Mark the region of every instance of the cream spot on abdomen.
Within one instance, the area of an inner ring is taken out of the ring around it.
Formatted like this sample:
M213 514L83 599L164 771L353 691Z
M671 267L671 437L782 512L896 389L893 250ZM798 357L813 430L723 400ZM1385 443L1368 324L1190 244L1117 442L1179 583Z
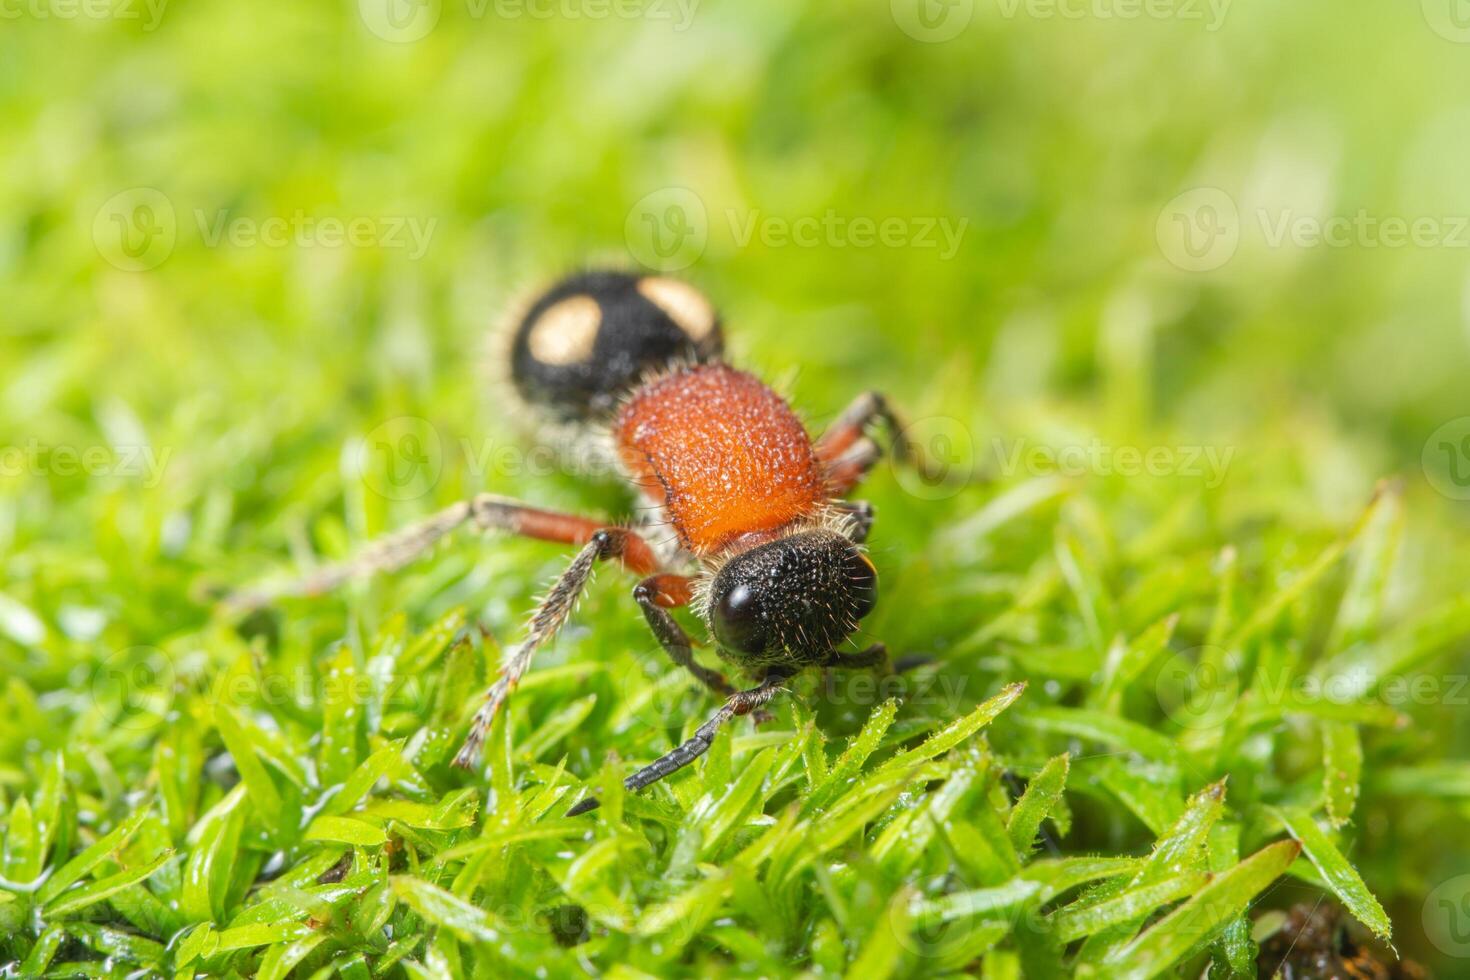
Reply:
M640 280L637 289L644 297L657 306L683 331L693 340L701 341L713 331L717 318L713 306L700 292L688 284L675 279L660 277L648 277Z
M601 311L596 301L588 296L574 296L554 304L540 316L532 327L527 338L528 349L533 358L541 363L560 366L581 363L591 358L601 324Z

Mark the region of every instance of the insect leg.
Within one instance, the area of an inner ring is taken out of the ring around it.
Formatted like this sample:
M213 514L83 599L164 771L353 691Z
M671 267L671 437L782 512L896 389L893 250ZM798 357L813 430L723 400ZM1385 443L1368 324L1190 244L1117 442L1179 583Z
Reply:
M467 523L473 523L480 531L501 530L528 537L571 544L584 544L607 525L604 521L538 509L508 498L482 493L469 500L462 501L426 519L369 543L355 556L343 562L327 565L297 580L240 591L225 597L226 605L246 612L283 597L321 595L352 579L399 569L423 555L444 537ZM641 538L632 537L621 556L627 567L646 575L658 566L651 550Z
M833 495L839 497L844 496L860 483L882 457L882 450L872 439L865 436L855 441L847 450L826 464L826 476L828 485Z
M833 650L821 665L827 667L839 667L853 669L873 668L888 665L889 661L888 651L885 644L878 642L857 653L846 654Z
M647 544L627 529L603 527L594 532L564 573L558 578L531 617L526 638L508 654L498 678L486 694L484 702L473 718L466 740L454 760L454 766L471 769L477 760L482 744L496 713L526 671L536 650L550 640L565 622L592 576L596 564L607 559L625 557L634 541L646 549Z
M945 482L948 477L947 469L935 465L920 449L907 438L902 422L879 391L867 391L856 397L816 442L817 455L828 467L829 480L837 491L845 493L863 477L879 457L877 448L866 435L867 427L880 422L888 433L894 457L912 467L927 481L937 484Z
M731 718L748 714L758 709L771 699L790 675L773 672L755 688L734 692L711 718L698 728L690 739L625 779L624 786L628 791L636 791L662 779L695 761L709 749L720 727ZM568 810L568 817L591 811L600 805L596 798L588 796Z
M853 523L848 534L850 540L857 544L864 544L870 533L876 517L875 510L871 502L856 500L838 501L833 507L848 514Z
M692 657L692 640L667 609L687 605L690 600L690 579L681 575L661 574L644 579L635 588L633 594L656 638L674 663L686 669L707 688L717 694L727 696L735 694L735 690L721 672L698 664Z

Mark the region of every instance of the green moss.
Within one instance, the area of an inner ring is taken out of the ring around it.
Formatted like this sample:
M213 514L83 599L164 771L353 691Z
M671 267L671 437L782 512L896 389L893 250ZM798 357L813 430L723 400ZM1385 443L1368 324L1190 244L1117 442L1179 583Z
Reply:
M11 17L0 39L0 801L0 963L20 976L220 976L789 975L1199 975L1249 971L1261 914L1329 895L1408 955L1457 976L1453 915L1470 867L1467 546L1456 417L1463 414L1462 249L1272 245L1282 214L1464 215L1453 93L1465 90L1465 53L1412 12L1342 11L1326 2L1229 10L1224 24L1005 16L986 4L951 42L918 42L886 3L705 2L679 18L546 19L447 1L421 41L384 41L351 3L202 3L166 5L159 20ZM483 489L584 513L628 514L634 505L615 485L566 473L527 446L499 379L482 369L488 333L519 292L586 260L658 259L655 232L724 310L736 358L780 384L817 429L866 387L887 391L925 447L973 485L935 486L884 465L868 481L882 594L864 629L916 665L900 674L800 678L764 725L733 724L700 763L639 795L618 781L686 736L715 706L668 666L627 597L632 581L608 568L501 715L476 775L448 765L481 694L540 588L567 559L554 545L461 535L402 572L239 618L214 602L222 589L298 572ZM1219 268L1193 273L1171 262L1169 202L1198 186L1220 188L1238 210L1239 248ZM605 801L596 815L564 816L586 791Z

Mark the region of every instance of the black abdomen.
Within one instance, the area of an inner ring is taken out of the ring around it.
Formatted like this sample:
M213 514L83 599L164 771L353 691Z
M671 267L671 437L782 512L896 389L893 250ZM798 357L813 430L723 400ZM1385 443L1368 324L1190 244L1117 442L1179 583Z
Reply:
M512 379L524 400L562 422L602 419L610 415L621 397L651 371L673 363L709 361L721 355L723 345L720 321L711 304L694 287L676 279L603 271L581 273L561 281L536 300L516 328L512 350Z

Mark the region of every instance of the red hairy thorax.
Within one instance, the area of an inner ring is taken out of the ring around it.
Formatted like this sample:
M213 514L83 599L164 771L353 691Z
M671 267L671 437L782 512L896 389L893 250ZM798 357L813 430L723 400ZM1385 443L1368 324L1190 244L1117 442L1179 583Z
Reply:
M805 428L785 401L756 377L722 364L683 367L654 379L635 390L614 418L613 435L619 456L632 482L649 500L664 507L683 544L692 553L702 556L717 554L742 537L770 536L800 519L818 514L828 496L823 471Z

